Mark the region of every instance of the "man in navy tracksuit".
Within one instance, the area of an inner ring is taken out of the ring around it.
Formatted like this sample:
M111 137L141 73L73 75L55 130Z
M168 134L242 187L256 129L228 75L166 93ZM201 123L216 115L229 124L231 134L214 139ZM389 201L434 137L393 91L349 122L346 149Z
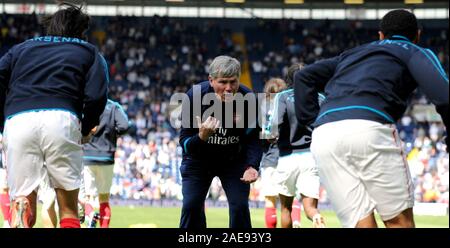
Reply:
M108 99L104 112L100 117L100 122L93 136L91 142L83 145L83 157L85 190L87 203L85 204L86 214L89 220L92 220L93 212L93 204L96 196L98 195L100 215L100 227L105 228L109 227L111 216L111 209L109 205L109 201L110 189L112 184L114 164L114 157L117 145L117 138L121 135L125 134L129 127L128 117L119 103Z
M262 153L258 129L245 124L244 128L236 128L238 122L247 120L248 114L240 115L234 111L232 119L233 127L226 126L227 120L220 121L220 117L206 114L202 121L195 115L195 101L201 102L207 95L219 98L219 109L228 102L229 97L237 93L244 95L253 93L247 88L239 84L239 79L241 70L240 64L236 59L226 56L219 56L211 63L209 81L198 84L187 93L189 100L189 104L183 104L182 112L186 113L191 110L188 122L197 122L197 126L192 127L190 123L188 127L183 126L180 137L180 144L183 148L183 159L181 168L182 182L183 204L180 223L180 228L206 228L206 220L204 206L204 202L211 183L215 176L219 177L228 199L230 219L229 226L233 228L250 228L251 224L248 201L250 187L250 183L257 181L259 165ZM210 105L202 105L199 115L203 116ZM199 87L197 93L195 88Z
M3 140L8 169L8 182L11 197L15 202L12 209L12 226L32 227L35 221L36 201L36 189L44 177L48 174L51 186L55 188L60 212L60 227L79 227L77 204L78 192L81 180L82 160L82 141L88 141L91 131L99 122L99 118L105 107L107 96L108 71L105 60L100 56L96 47L83 40L85 32L88 28L90 17L82 11L82 7L63 3L60 10L51 16L45 18L43 22L46 28L47 36L34 38L12 47L0 60L0 116L5 118L1 120L0 131L3 131L3 123L5 119ZM17 217L15 213L24 214Z
M412 189L412 183L395 124L407 108L407 99L417 87L425 93L436 107L437 111L441 116L448 131L449 126L448 117L449 93L448 78L439 61L431 51L417 46L420 35L416 18L413 14L405 10L394 10L385 15L381 21L380 40L349 50L334 58L321 61L307 67L295 75L295 96L297 117L301 124L315 127L312 137L311 149L318 165L321 179L326 189L331 202L343 226L348 227L376 227L374 212L375 208L387 227L414 227L413 212L414 199ZM320 108L317 101L317 92L325 90L326 100Z

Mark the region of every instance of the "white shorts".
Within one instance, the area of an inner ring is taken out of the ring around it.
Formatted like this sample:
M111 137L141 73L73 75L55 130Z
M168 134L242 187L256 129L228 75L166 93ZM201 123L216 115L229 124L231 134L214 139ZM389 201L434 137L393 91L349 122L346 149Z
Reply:
M7 179L7 173L5 168L0 168L0 189L6 189L8 188Z
M98 194L109 194L112 185L113 173L114 165L84 165L84 177L85 191L86 195L94 196L98 196Z
M50 186L54 188L59 188L69 191L78 189L80 185L82 165L81 124L76 116L66 111L54 110L41 111L25 112L14 116L5 122L4 139L4 146L8 169L8 184L10 188L10 194L12 199L22 196L28 195L37 188L48 172Z
M412 180L395 125L384 125L376 122L363 120L346 120L324 124L313 131L311 150L319 167L320 177L335 211L343 227L355 227L358 221L370 215L376 210L384 221L392 219L405 210L413 207L414 203Z
M260 190L261 195L265 197L270 196L278 196L278 192L276 186L274 175L275 175L276 169L275 167L264 167L263 169L262 167L261 178L261 192Z
M319 198L320 181L317 168L311 152L303 152L299 153L294 153L290 155L281 157L279 159L275 179L278 193L285 196L296 197L301 200L301 195L317 199Z

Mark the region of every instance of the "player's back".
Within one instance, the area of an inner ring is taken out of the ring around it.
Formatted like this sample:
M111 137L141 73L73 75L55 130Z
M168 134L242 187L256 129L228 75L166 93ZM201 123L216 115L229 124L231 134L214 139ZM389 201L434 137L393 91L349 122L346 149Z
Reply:
M309 148L311 140L311 131L307 130L304 126L300 125L296 117L295 109L294 92L291 88L282 92L278 93L275 99L276 103L275 106L275 112L274 114L276 118L280 118L278 121L279 124L278 129L279 133L278 138L278 144L280 151L280 156L284 156L292 153L302 151Z
M97 163L102 162L109 164L114 162L114 154L116 150L117 138L127 132L129 128L129 124L127 115L120 104L111 100L108 100L104 110L100 118L100 122L97 127L96 132L89 143L83 145L84 157L85 162L93 162Z
M24 42L13 47L5 56L9 56L11 67L8 89L9 91L6 100L6 116L33 108L53 108L57 107L72 110L78 114L81 113L83 97L83 91L88 77L92 74L99 73L91 68L97 57L97 49L92 45L80 39L51 36L44 37L37 37Z
M346 119L363 119L376 121L382 123L394 123L405 111L407 104L407 99L418 85L411 74L411 63L421 64L426 63L435 64L436 69L440 71L439 65L431 51L422 48L410 42L405 38L401 36L390 39L373 42L347 51L336 57L334 62L336 66L332 77L326 86L325 91L327 99L321 108L320 113L316 121L316 126L326 123Z

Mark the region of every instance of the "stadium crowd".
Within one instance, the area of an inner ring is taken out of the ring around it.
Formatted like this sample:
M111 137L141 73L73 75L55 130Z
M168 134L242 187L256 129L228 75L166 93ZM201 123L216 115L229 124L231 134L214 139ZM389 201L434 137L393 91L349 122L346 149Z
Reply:
M193 84L206 80L207 66L213 57L219 54L226 54L243 59L242 47L233 44L231 37L232 31L222 26L219 21L207 20L198 25L189 24L189 20L154 16L150 18L122 17L95 17L95 26L90 32L90 41L98 46L108 62L110 71L110 98L121 103L134 125L128 134L118 140L114 171L113 186L111 190L112 198L145 200L152 199L181 199L181 180L179 170L181 162L182 151L178 144L178 130L170 125L170 97L177 92L184 92ZM320 58L333 56L344 50L375 39L372 29L377 28L360 21L346 21L337 26L331 21L323 21L319 27L292 20L248 20L248 26L244 30L247 40L248 59L251 65L252 79L256 89L271 77L285 75L288 66L292 63L301 61L311 63ZM412 107L397 125L407 152L407 157L415 187L415 197L417 202L439 202L448 204L449 192L449 158L442 138L445 134L444 126L437 120L428 118ZM4 15L0 15L0 56L4 54L11 46L32 37L39 36L38 18L34 15ZM447 72L449 67L448 50L448 29L427 28L424 24L425 37L421 44L432 49L437 55ZM222 201L226 198L218 180L214 180L208 197L214 200ZM257 181L252 187L250 198L254 201L260 201L264 199L259 193L261 182ZM429 102L418 92L412 100L415 106L428 106ZM320 202L327 202L326 192L322 190ZM279 41L272 38L280 37Z

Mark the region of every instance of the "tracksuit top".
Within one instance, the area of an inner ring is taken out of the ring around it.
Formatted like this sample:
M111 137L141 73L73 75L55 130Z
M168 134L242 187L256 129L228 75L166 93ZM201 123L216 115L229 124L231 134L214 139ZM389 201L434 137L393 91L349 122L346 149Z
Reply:
M95 133L92 138L91 142L83 145L83 165L109 165L114 164L114 156L116 149L118 136L125 134L129 128L129 123L128 118L122 107L118 103L111 100L108 100L104 111L100 117L100 122Z
M262 140L262 152L263 150L260 166L262 168L272 167L276 167L278 163L279 155L279 151L277 143L270 140L271 136L266 136L271 133L268 130L273 113L273 105L274 99L267 99L266 97L261 100L261 107L260 105L261 112L260 116L262 119L263 115L265 118L261 120L262 132L262 136L264 140Z
M395 123L403 114L407 106L407 101L412 92L418 87L430 100L436 106L436 110L440 114L447 129L449 125L448 115L449 97L449 84L448 77L436 56L431 50L423 48L410 42L406 37L395 35L388 39L377 41L348 50L336 57L320 61L308 66L294 75L295 89L296 114L300 124L316 127L326 123L349 119L361 119L375 121L381 123ZM315 94L324 90L326 99L320 109Z
M76 38L49 36L32 38L13 47L0 59L0 131L3 130L4 120L20 113L39 110L62 110L71 112L77 116L82 123L82 135L87 135L91 129L99 123L99 117L103 111L107 100L108 69L105 60L99 53L97 48L86 41Z
M269 123L265 130L266 133L273 137L276 137L280 156L286 156L294 153L305 152L309 151L311 140L311 129L306 126L299 124L296 115L295 108L294 91L292 88L278 93L275 97L272 116L270 116ZM320 93L318 94L319 106L324 100L324 96Z

